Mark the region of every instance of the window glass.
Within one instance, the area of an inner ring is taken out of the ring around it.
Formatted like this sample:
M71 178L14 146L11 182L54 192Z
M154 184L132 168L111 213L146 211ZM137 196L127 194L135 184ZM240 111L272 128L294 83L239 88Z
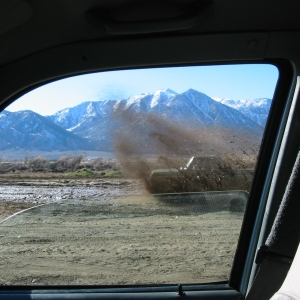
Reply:
M83 75L57 81L33 90L16 101L0 114L0 241L0 285L126 285L196 283L220 282L228 280L253 179L256 163L279 72L274 66L261 64L244 65L202 66L128 70Z

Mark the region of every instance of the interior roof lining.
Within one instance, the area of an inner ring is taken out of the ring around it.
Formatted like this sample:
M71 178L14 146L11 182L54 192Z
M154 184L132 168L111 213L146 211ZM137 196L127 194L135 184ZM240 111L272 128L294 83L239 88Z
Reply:
M48 48L65 43L81 42L94 39L103 40L110 38L104 31L89 23L86 17L86 13L88 10L99 6L109 8L114 12L114 7L118 7L127 2L123 0L90 0L80 1L76 0L72 1L66 0L50 0L40 1L36 0L24 1L21 2L30 3L32 11L32 16L25 22L14 27L10 31L0 35L0 65L4 64ZM213 14L207 17L204 21L199 22L196 27L188 30L176 31L176 35L185 34L206 34L232 32L268 31L285 30L289 31L294 30L300 30L300 19L298 15L300 8L300 2L296 0L290 0L287 6L279 0L276 0L271 3L266 0L260 0L259 3L260 10L257 9L257 1L249 0L243 1L237 0L233 0L229 2L220 0L213 0L214 6ZM156 2L158 1L140 0L139 2ZM171 32L167 32L164 36L169 36ZM182 3L182 0L178 0L177 3ZM136 3L136 1L130 1L129 3ZM20 0L10 0L13 1L22 1Z

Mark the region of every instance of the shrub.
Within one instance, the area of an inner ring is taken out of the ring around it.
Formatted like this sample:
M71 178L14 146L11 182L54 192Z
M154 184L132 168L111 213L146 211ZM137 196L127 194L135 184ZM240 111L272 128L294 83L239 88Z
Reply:
M75 171L76 167L80 164L84 157L84 154L81 154L75 157L66 156L60 157L57 161L52 167L53 171L58 172L64 172L71 171Z
M105 160L101 158L98 158L94 160L92 164L92 168L95 170L100 171L109 169L113 169L114 167L114 163L111 161Z
M43 157L41 156L37 156L39 157L34 158L30 160L29 159L28 165L30 168L37 169L43 169L47 167L47 160Z
M2 174L10 172L16 172L14 171L21 170L23 166L24 167L21 163L17 161L13 161L7 162L0 160L0 173ZM27 167L26 168L27 170Z

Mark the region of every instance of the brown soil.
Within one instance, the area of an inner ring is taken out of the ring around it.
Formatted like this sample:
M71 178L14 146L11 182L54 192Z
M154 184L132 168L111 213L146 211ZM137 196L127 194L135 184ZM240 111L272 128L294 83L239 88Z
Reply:
M21 203L8 201L9 202L0 202L0 222L9 216L10 216L18 212L31 207L35 205L36 204L28 203L19 202Z
M152 200L141 203L135 198L128 200L99 202L96 207L83 206L78 210L76 206L43 206L19 215L1 224L0 229L1 248L0 253L2 259L0 263L1 274L0 279L1 284L49 285L100 284L164 284L213 282L228 280L243 216L243 213L232 213L227 210L216 211L193 206L172 206Z
M165 203L150 195L117 199L113 196L138 194L145 193L142 181L117 178L75 178L67 179L60 174L61 178L38 178L34 175L19 177L15 174L1 178L0 195L0 220L10 215L36 205L43 205L17 215L0 224L0 285L72 285L88 284L95 285L203 283L228 280L243 217L243 212L230 212L227 205L213 207L206 203L182 203L184 205ZM73 199L79 199L79 204L68 204Z

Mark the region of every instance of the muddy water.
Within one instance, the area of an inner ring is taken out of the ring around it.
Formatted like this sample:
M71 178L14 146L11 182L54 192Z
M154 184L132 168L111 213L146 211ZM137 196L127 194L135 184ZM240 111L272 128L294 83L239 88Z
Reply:
M122 180L118 179L102 180L97 179L93 180L32 180L26 179L18 180L14 179L12 180L2 180L0 187L0 221L12 214L29 207L40 204L49 203L54 203L70 199L91 199L103 196L112 195L132 195L144 193L143 183L136 180Z

